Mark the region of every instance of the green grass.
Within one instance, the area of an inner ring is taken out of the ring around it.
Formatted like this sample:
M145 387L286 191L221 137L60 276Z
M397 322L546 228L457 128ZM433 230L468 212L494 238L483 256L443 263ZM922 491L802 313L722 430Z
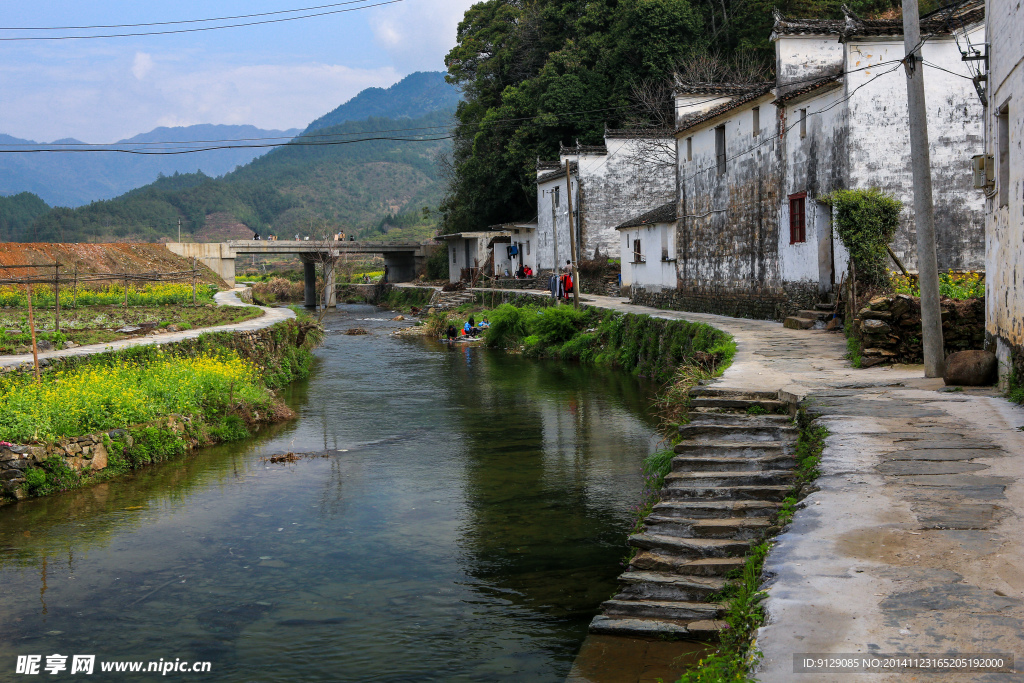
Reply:
M860 341L853 332L852 323L847 322L845 326L845 332L847 348L846 358L851 361L851 365L855 368L860 368L862 365L862 350Z

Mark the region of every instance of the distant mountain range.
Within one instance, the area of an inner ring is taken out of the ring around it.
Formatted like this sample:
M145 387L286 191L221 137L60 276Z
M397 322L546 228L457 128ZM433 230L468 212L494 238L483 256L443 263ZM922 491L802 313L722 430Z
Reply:
M458 90L444 82L443 73L414 73L388 89L371 88L314 122L299 137L256 158L263 150L221 150L176 156L140 157L93 152L80 154L24 155L0 155L0 191L12 194L0 199L0 241L156 241L175 237L179 218L182 222L183 237L202 241L220 239L231 231L245 237L249 231L282 235L345 231L351 234L377 234L393 230L410 237L431 232L436 219L429 211L438 205L443 190L436 156L447 148L448 140L412 141L381 139L345 144L309 144L363 138L368 133L408 129L410 134L427 130L445 131L459 98ZM246 126L194 126L187 128L159 129L135 138L130 142L188 142L290 135L295 131L266 131ZM78 208L51 208L38 198L53 197L61 186L78 188ZM130 188L107 200L114 187ZM130 179L149 174L143 182L132 185ZM0 138L0 144L11 144L12 138Z
M37 195L50 205L76 207L93 201L112 198L157 179L160 174L168 175L201 170L208 175L220 176L266 153L266 148L241 148L216 150L191 154L146 156L113 152L76 152L0 153L0 194L9 195L27 191ZM271 139L266 142L285 142L299 133L298 129L282 130L267 130L247 125L242 126L201 124L187 127L161 128L116 143L123 148L159 150L171 148L176 145L144 145L132 143L194 143L208 140ZM0 134L0 150L25 149L44 144ZM63 149L77 149L97 147L70 138L56 141L44 147Z

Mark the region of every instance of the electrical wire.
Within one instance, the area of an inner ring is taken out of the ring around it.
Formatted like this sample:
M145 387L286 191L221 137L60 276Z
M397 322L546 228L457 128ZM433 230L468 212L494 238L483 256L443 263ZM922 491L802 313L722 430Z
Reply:
M342 9L331 10L298 16L263 20L216 26L157 31L90 35L1 37L0 42L41 41L100 39L192 33L279 23L339 14L389 5L399 3L405 0L384 0L380 2Z
M308 7L259 13L238 15L212 18L126 24L73 26L39 27L0 27L0 31L41 31L74 30L110 29L121 28L135 28L153 26L159 26L226 21L318 10L361 3L367 0L348 0L348 1Z

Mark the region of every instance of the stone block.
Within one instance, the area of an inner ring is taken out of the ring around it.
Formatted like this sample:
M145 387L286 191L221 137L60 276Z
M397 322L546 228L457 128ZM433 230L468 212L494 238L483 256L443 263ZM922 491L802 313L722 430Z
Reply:
M9 481L23 478L23 474L20 470L14 469L8 469L0 472L0 481Z
M784 327L791 329L803 330L812 328L816 320L791 316L785 319L783 323Z
M879 296L871 299L869 303L870 308L875 311L887 311L890 307L891 302L886 296Z
M943 377L945 385L984 386L994 384L997 379L998 366L995 354L989 351L969 350L950 354L946 359L945 372Z
M878 335L889 334L891 330L890 326L886 323L880 320L872 319L864 319L861 325L861 330L864 335Z
M108 463L108 454L105 448L102 444L97 444L93 450L93 456L90 463L91 470L101 470L107 467Z

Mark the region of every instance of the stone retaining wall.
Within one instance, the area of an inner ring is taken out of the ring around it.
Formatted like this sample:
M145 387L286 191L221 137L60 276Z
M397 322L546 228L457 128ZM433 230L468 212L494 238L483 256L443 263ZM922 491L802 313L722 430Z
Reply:
M881 296L871 299L858 313L853 322L853 331L861 342L863 359L862 368L888 361L907 363L923 363L920 298L902 294L888 297ZM946 354L963 350L979 350L985 347L985 308L983 299L956 300L945 299L940 302L944 343Z
M635 286L630 289L630 299L633 304L665 309L715 314L734 317L770 320L781 320L799 310L810 309L821 300L817 283L784 283L778 287L761 287L743 288L724 285L693 285L654 292Z
M151 427L170 430L180 434L186 434L185 424L189 419L179 415L171 415L148 423L132 426L126 429L116 429L63 440L47 445L18 445L0 442L0 480L3 493L20 500L28 497L21 487L25 482L25 473L29 468L40 466L47 458L59 457L68 468L76 472L100 472L108 466L109 453L104 443L104 437L113 438L123 435L129 430ZM185 438L186 449L196 448L197 441Z

